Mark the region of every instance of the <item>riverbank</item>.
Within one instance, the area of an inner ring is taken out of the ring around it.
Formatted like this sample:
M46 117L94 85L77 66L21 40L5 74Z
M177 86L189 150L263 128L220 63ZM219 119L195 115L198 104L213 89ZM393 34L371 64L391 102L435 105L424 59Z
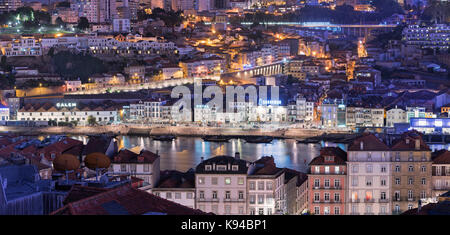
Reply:
M115 125L108 126L101 126L91 127L87 126L71 127L24 127L0 126L0 133L6 133L24 135L54 135L58 134L69 135L91 135L100 134L123 135L139 135L143 136L162 135L188 136L199 137L207 135L219 135L232 137L255 136L270 136L276 138L297 138L302 139L312 137L321 136L326 133L329 134L336 134L339 136L344 136L350 133L347 132L339 131L333 132L315 129L307 129L293 128L278 130L254 129L229 128L215 127L199 127L177 126L157 127L141 126Z

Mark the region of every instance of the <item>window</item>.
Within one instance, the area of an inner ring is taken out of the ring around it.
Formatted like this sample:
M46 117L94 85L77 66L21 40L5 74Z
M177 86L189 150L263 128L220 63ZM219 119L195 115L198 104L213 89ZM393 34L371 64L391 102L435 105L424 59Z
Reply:
M400 199L400 192L399 191L395 191L394 195L394 199L395 201L399 201Z
M154 192L155 196L158 196L159 198L160 194L159 192L155 192L155 194Z
M181 199L181 193L177 192L176 194L175 192L175 199Z
M149 172L150 170L150 165L148 164L144 164L144 172Z
M400 172L400 167L401 166L397 165L395 167L395 172Z
M258 211L259 216L260 215L264 215L264 208L259 208Z
M125 164L121 164L121 172L126 172L126 165Z
M238 171L238 166L237 165L233 165L232 167L232 171Z
M199 177L198 180L199 184L204 184L205 182L204 181L204 177Z
M205 171L211 171L212 168L211 165L205 165Z
M370 177L366 177L366 186L372 186L372 178Z
M227 177L225 179L225 184L227 185L231 184L231 178Z
M193 198L193 194L190 192L189 191L186 195L187 200L188 199L192 199Z
M324 200L326 201L330 201L330 193L324 193Z
M250 195L249 198L250 204L255 204L256 198L256 196L254 195Z
M244 199L244 195L243 191L239 191L238 194L239 199Z
M272 208L267 208L267 215L272 215Z
M173 198L172 197L172 196L171 192L167 192L166 194L166 198L169 199Z
M264 190L264 181L260 181L259 183L258 181L258 190Z
M329 188L330 186L330 180L329 179L325 179L324 182L324 184L325 188Z
M244 213L244 207L240 206L238 209L239 213L239 215L243 215Z
M380 199L382 200L386 200L386 192L381 192Z
M385 173L386 171L386 166L382 165L384 166L381 166L381 172Z
M386 186L386 179L381 179L381 183L380 181L381 186Z
M339 179L335 179L334 182L334 187L336 188L340 188L340 180Z
M230 199L230 193L231 195L230 191L226 191L225 193L225 197L226 199Z
M319 166L315 166L315 168L314 172L316 173L320 173L320 167Z
M339 166L335 166L335 170L334 168L335 174L336 174L340 173L339 172L340 167Z
M330 167L329 166L325 166L325 174L329 174L330 172Z
M357 176L353 176L352 179L352 186L357 186L358 184L358 180Z
M340 215L340 207L334 207L334 214L336 215Z
M408 199L413 199L413 191L412 190L408 190Z
M225 208L225 214L229 215L230 213L231 215L231 206L229 205L225 205L224 210Z
M372 173L373 169L373 166L370 164L369 163L366 167L366 172L368 173Z
M213 191L212 193L212 197L213 199L217 199L217 191Z
M412 204L408 204L408 210L409 210L413 209L413 205Z
M354 165L352 168L352 172L354 173L358 173L358 165Z
M320 179L314 179L314 186L315 188L319 188L320 184Z
M426 172L426 166L422 166L421 168L421 172Z
M211 180L212 185L217 185L218 184L218 180L217 177L212 177Z
M413 179L414 178L410 177L408 179L408 184L411 185L413 184Z
M244 178L240 177L238 179L238 183L239 185L243 185L244 183Z
M400 184L400 178L395 178L395 184L398 185Z
M266 182L266 190L272 190L273 188L273 183L271 182Z
M339 193L335 193L334 196L334 200L335 202L339 202L340 200L340 194Z
M204 191L199 191L199 197L200 199L204 199Z
M319 215L320 213L320 207L314 207L314 214Z
M400 207L397 203L395 206L395 210L394 208L395 212L398 212L396 213L400 212Z
M250 208L250 215L255 215L255 208Z
M254 181L250 181L249 184L250 191L251 190L255 190L255 182Z
M421 198L421 199L425 199L426 197L426 192L425 191L421 191L421 196L420 194Z
M329 215L330 213L330 207L324 207L324 213L325 215Z
M414 170L414 168L411 164L408 168L408 172L413 172Z
M314 201L317 202L320 200L320 194L318 193L314 193Z
M264 204L264 195L258 195L258 204Z

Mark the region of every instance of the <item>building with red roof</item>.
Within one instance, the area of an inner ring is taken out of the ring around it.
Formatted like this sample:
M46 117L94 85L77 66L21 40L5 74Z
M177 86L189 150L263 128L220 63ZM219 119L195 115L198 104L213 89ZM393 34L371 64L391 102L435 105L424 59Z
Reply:
M184 206L179 204L159 197L147 192L131 187L131 185L125 185L120 187L115 188L102 192L98 190L93 190L88 187L80 188L76 189L76 196L74 190L66 197L65 202L68 204L50 214L55 215L207 215L204 212Z
M191 208L195 208L195 173L192 168L186 172L182 172L174 170L169 170L161 171L160 175L160 179L156 186L152 189L152 193L156 195L166 199L180 204Z
M346 182L347 168L346 162L347 158L347 153L338 147L326 147L321 149L320 155L314 158L310 163L310 171L308 175L309 197L309 201L308 205L310 213L318 215L328 214L333 215L341 215L346 213L345 203L347 180Z
M138 153L136 153L127 149L122 149L114 156L111 162L111 166L109 170L113 175L130 175L139 178L143 180L143 190L151 190L156 184L159 180L160 174L160 156L154 153L147 150L142 150Z
M432 197L436 197L450 190L450 151L443 149L433 153L432 156L432 174L431 178L432 182Z

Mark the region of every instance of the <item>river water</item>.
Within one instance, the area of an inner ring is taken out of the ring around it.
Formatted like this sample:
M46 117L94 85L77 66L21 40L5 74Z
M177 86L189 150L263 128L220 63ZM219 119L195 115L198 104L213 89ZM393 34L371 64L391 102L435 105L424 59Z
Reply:
M119 149L124 148L131 148L139 146L145 149L159 154L161 156L160 163L161 170L174 170L185 171L194 167L201 162L201 158L207 159L219 155L226 155L233 156L236 152L240 153L241 158L250 161L254 161L263 156L273 156L278 167L285 168L283 167L294 169L303 172L307 172L307 168L309 163L314 157L318 156L321 147L330 146L338 146L344 150L348 149L346 144L338 144L330 142L321 142L317 144L306 144L298 143L293 139L275 139L269 144L259 144L247 143L241 139L233 139L226 143L208 142L196 137L178 137L172 141L153 141L150 137L128 136L117 136ZM445 148L450 150L450 145L429 145L432 150ZM86 136L70 136L73 138L81 140L86 144L88 139Z

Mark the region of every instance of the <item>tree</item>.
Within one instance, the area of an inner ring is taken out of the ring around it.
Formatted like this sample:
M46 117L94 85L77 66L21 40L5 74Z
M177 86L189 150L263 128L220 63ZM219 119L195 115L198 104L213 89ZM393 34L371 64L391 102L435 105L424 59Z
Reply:
M94 118L91 114L89 117L88 115L87 123L88 121L88 125L93 126L93 125L97 125L97 120L96 122L95 116Z
M80 17L79 21L78 22L77 28L81 30L85 30L85 29L89 28L89 22L87 18L85 17Z

